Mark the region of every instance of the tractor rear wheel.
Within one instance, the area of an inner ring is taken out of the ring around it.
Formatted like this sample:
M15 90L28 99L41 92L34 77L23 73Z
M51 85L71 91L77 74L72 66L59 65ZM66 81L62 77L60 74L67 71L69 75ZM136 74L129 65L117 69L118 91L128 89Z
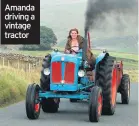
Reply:
M117 92L116 77L116 72L115 63L114 65L115 58L110 56L107 56L97 65L96 78L98 81L99 86L102 87L103 101L103 105L102 114L111 115L113 115L115 111L116 101Z
M130 79L128 74L124 74L121 81L120 90L121 96L122 104L129 104L130 94Z
M94 87L93 87L90 94L89 105L89 121L92 122L98 122L101 115L102 109L103 100L102 95L102 91L100 87L96 86Z
M47 91L51 90L50 89L50 75L46 76L44 73L44 69L47 68L51 67L50 66L51 60L51 55L49 55L45 56L45 58L43 60L42 68L41 72L40 85L42 89L42 90Z
M37 119L39 117L40 113L40 105L41 107L39 97L39 92L40 88L39 85L33 84L32 84L28 86L26 94L26 113L28 118L31 119Z
M55 113L58 112L59 105L60 99L48 98L47 99L45 98L41 100L43 101L41 102L42 106L42 110L45 112L51 113Z

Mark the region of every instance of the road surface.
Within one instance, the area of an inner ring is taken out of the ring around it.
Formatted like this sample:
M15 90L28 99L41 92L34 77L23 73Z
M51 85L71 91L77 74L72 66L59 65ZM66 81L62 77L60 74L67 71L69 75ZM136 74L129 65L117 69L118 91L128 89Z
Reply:
M25 108L25 103L24 101L10 106L5 108L0 109L0 126L94 126L137 126L138 124L138 85L136 84L132 84L131 87L131 91L130 104L128 105L124 105L120 104L120 94L118 94L117 99L116 113L112 116L106 116L102 115L100 119L100 122L96 123L93 123L93 124L88 121L88 105L87 103L82 101L81 103L70 103L68 100L62 99L60 105L59 112L55 114L51 114L45 113L41 111L40 116L38 120L30 120L26 117Z

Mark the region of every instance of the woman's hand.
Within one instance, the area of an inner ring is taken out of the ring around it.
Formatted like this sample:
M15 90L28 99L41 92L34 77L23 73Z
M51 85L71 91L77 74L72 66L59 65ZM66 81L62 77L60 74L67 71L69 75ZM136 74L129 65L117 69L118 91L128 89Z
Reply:
M69 50L65 50L65 53L69 54L71 52Z
M65 53L68 54L77 54L79 52L77 52L72 49L68 50L65 50Z

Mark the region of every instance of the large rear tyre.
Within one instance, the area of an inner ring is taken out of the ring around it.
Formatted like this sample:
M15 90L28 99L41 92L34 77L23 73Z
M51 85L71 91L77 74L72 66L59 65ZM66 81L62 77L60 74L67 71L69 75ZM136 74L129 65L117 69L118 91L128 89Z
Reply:
M102 114L109 115L113 115L115 111L116 103L117 90L116 79L116 70L115 65L114 61L115 63L115 58L107 55L97 66L97 71L96 78L98 81L99 86L102 87L103 101L103 105Z
M102 95L102 91L100 87L96 86L94 87L93 87L90 94L89 105L89 121L92 122L98 122L101 115L102 109L103 100Z
M28 86L26 94L26 114L29 119L37 119L39 117L40 113L40 105L41 107L39 97L39 92L40 88L39 85L33 84L32 84Z
M44 69L46 68L50 68L51 59L51 55L49 55L45 56L45 58L43 60L42 68L41 73L40 83L40 87L41 87L43 91L49 91L50 89L50 75L46 76L44 73Z
M49 99L45 99L47 98L43 99L41 105L42 103L42 108L43 112L51 113L55 113L58 112L59 105L60 99L48 98Z
M124 74L121 81L120 90L121 96L122 104L129 104L130 94L130 79L128 74Z

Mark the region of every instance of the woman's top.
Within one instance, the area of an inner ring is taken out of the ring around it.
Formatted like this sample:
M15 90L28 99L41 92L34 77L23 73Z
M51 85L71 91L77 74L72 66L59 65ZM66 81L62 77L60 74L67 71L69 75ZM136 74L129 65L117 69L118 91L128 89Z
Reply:
M83 48L83 44L84 38L80 36L78 36L78 43L79 49L82 49ZM72 42L71 39L68 39L67 44L66 42L65 50L70 50L72 45L71 46ZM75 45L74 44L74 46L75 46Z
M79 46L78 42L76 43L71 43L71 49L75 51L76 52L80 51L79 50Z

